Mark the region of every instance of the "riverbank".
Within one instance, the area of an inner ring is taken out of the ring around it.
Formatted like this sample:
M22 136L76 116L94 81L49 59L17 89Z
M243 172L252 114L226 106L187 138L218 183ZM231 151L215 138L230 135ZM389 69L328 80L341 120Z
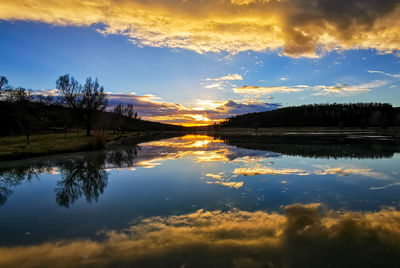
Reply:
M30 136L30 144L28 144L25 136L0 137L0 161L4 161L17 160L40 156L86 151L119 147L188 134L209 135L231 141L233 144L238 146L243 143L242 140L249 141L249 136L254 136L250 140L258 146L269 144L307 143L312 144L342 144L366 142L371 143L382 142L399 145L400 141L400 128L389 128L385 129L377 128L346 128L342 129L338 128L328 128L308 127L306 128L216 128L206 130L174 131L157 131L114 133L111 131L102 132L101 135L94 135L91 137L86 137L83 132L77 133L70 133L66 140L63 133L57 133L34 135Z
M69 133L66 140L63 133L56 133L33 135L30 138L30 143L28 144L25 136L20 136L0 137L0 161L4 161L17 160L41 156L75 152L95 150L126 143L139 143L171 136L173 132L159 132L155 131L147 132L136 132L114 133L110 131L92 135L91 137L84 136L83 132L77 133Z

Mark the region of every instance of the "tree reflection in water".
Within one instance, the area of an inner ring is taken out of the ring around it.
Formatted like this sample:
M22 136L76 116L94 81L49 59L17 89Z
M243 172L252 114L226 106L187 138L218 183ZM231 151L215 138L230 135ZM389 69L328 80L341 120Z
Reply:
M57 187L55 190L57 203L61 206L68 207L71 205L83 195L85 196L87 202L91 203L93 200L97 202L99 197L103 192L108 183L108 178L107 173L104 169L104 155L97 155L93 158L86 158L64 162L60 168L61 176L61 180L57 183Z
M83 195L87 202L98 201L99 197L103 192L108 183L108 175L105 169L107 165L114 167L131 167L136 159L138 150L138 145L124 150L117 150L99 153L97 153L92 156L87 156L81 159L65 161L60 167L61 179L57 184L56 193L56 201L61 206L68 207L71 205Z
M134 165L134 161L137 157L138 151L140 151L140 146L134 146L134 147L123 149L125 150L120 150L108 151L106 155L106 162L111 165L118 168L127 167L131 167Z
M26 166L11 167L1 168L0 171L0 205L2 205L6 202L8 198L13 192L10 188L15 187L19 185L24 183L28 183L35 179L39 179L38 174L46 171L47 169L45 166L41 165L36 167Z
M132 167L137 156L138 150L140 150L139 146L132 146L122 150L115 150L91 153L87 153L82 156L68 159L48 160L37 161L28 165L21 166L0 168L0 206L6 203L7 199L13 193L12 188L22 184L30 182L35 179L39 180L39 175L45 173L60 173L61 180L57 181L57 186L55 190L56 196L56 202L61 206L66 207L70 206L81 197L84 196L87 202L97 201L108 184L108 175L105 168L122 167Z

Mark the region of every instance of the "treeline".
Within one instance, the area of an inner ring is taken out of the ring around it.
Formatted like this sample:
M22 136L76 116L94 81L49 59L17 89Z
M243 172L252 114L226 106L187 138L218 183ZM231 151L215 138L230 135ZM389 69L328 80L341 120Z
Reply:
M390 126L400 126L400 109L392 107L392 105L384 103L369 103L339 104L317 104L298 106L286 107L270 111L244 114L228 118L221 126L232 127L252 127L256 128L263 127L337 127L341 128L346 127L358 127L362 128L369 127L379 127L386 128Z
M19 135L26 135L29 144L29 135L34 134L52 132L64 132L67 139L67 132L85 129L86 135L91 135L91 129L112 130L116 132L127 131L172 130L181 130L179 126L164 124L142 120L134 109L133 105L129 104L125 106L121 104L107 111L108 103L107 95L104 93L104 89L97 80L87 79L85 84L81 85L72 77L65 75L59 78L56 83L57 88L61 94L54 96L35 93L31 90L20 87L9 86L7 78L0 76L0 111L1 115L0 124L0 136Z

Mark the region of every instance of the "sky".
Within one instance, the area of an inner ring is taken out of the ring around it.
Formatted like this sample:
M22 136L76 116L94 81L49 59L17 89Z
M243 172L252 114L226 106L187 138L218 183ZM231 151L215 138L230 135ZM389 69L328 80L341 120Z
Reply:
M82 83L89 77L98 78L108 94L110 107L119 103L132 103L134 108L143 119L185 125L200 125L211 124L237 114L262 111L288 106L319 103L384 102L400 107L400 0L194 0L0 0L0 75L7 77L11 85L25 87L44 94L53 94L58 76L69 73Z

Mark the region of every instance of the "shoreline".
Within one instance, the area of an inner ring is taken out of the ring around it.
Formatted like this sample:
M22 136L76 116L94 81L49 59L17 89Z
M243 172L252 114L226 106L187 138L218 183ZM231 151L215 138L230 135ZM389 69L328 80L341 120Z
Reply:
M276 143L278 139L283 141L283 143L301 143L304 141L317 144L324 143L332 144L361 143L381 143L400 144L400 128L388 128L385 130L378 128L368 128L364 129L356 128L326 128L308 127L306 128L225 128L202 130L188 129L185 131L152 131L130 132L120 133L116 134L109 131L105 132L105 140L102 148L93 148L90 144L94 142L94 137L87 137L80 133L70 133L65 141L63 133L55 133L32 135L31 140L31 144L26 144L24 136L20 136L0 137L0 162L12 161L44 156L102 150L132 144L137 144L145 142L181 136L188 134L197 135L206 135L223 138L228 137L246 138L247 137L266 137L265 143Z
M71 153L87 152L107 149L114 146L120 146L126 143L134 144L182 135L186 132L166 131L143 131L139 132L128 132L116 134L106 132L104 144L100 147L93 147L94 140L94 136L89 137L85 136L81 133L71 133L65 141L63 133L55 133L32 135L30 144L26 144L24 136L20 136L0 137L0 162L4 162L17 160L21 160L38 157Z

